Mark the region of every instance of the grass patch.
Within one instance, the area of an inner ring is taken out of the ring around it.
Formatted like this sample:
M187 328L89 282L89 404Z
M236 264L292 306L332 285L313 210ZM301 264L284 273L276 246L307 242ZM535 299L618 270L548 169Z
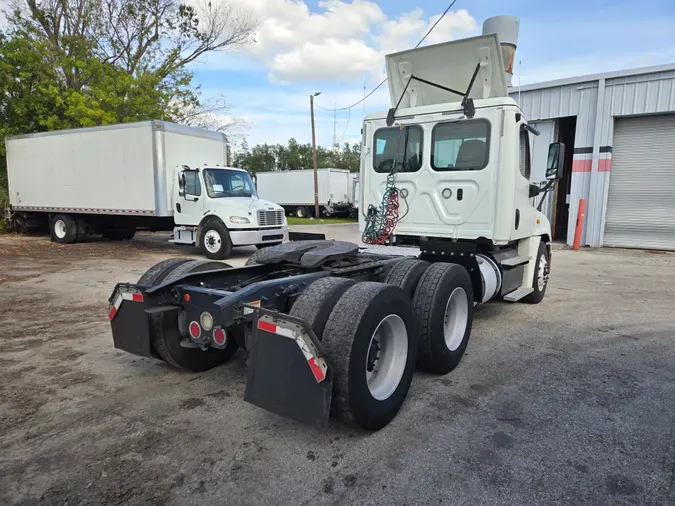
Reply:
M347 224L358 223L358 218L340 217L322 218L317 220L315 219L303 218L291 217L287 217L288 223L290 225L319 225L342 224Z

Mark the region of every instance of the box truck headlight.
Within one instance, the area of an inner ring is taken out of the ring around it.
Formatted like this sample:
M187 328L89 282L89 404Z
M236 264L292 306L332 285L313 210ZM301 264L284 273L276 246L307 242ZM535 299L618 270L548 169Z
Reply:
M229 219L230 222L236 224L248 224L250 223L249 219L245 217L235 216L231 216Z

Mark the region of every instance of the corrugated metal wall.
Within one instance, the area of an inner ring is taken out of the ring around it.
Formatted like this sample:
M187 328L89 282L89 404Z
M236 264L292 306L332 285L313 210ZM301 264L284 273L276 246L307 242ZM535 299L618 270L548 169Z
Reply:
M519 101L527 119L533 121L540 121L572 116L576 116L575 149L570 199L570 210L567 243L572 245L577 216L578 202L582 197L588 200L586 222L581 244L593 246L602 246L610 173L614 118L620 116L642 115L675 111L675 64L665 69L647 73L637 70L633 74L616 77L616 73L601 75L589 80L552 86L543 83L541 88L526 87L519 95L517 89L510 94ZM596 116L599 122L596 133Z

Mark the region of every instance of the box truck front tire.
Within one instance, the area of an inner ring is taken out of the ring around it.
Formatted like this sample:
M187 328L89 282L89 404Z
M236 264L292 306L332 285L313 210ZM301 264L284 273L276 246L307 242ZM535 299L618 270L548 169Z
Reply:
M75 243L77 241L78 233L77 223L74 217L66 214L55 214L51 221L50 232L51 240L58 243L67 244Z
M228 230L223 223L218 220L212 220L202 225L200 235L200 249L207 258L215 260L220 260L228 258L232 251L232 245Z

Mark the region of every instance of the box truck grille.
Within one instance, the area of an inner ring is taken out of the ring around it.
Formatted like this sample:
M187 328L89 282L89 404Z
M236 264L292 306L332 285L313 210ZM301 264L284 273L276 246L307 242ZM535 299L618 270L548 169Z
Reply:
M284 215L284 211L282 210L266 211L268 210L258 210L258 222L259 226L278 226L283 224Z

